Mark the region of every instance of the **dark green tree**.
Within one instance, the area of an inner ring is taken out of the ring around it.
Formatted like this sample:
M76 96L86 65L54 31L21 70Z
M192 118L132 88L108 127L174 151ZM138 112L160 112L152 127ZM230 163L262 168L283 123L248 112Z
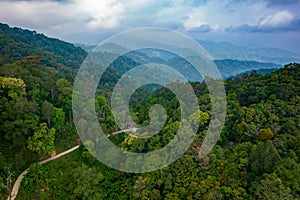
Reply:
M280 155L279 155L277 150L273 144L272 141L269 140L267 141L259 144L255 147L253 149L250 156L250 167L253 172L258 175L261 175L265 173L271 173L273 169L276 164L280 159Z

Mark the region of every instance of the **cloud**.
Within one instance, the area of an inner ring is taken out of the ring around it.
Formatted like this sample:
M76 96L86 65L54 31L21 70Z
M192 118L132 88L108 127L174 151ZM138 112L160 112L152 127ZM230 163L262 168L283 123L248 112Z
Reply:
M87 21L87 28L92 29L110 29L115 28L119 26L119 21L124 11L124 6L120 3L112 1L105 1L91 0L87 0L90 2L79 0L77 0L77 4L82 5L78 7L84 7L86 8L85 12L86 16L91 15L91 19ZM85 7L86 6L86 3L95 5L94 6L94 10L93 8L92 10L90 6ZM79 5L75 5L76 9Z
M213 29L210 25L206 24L202 24L204 25L201 25L197 27L190 29L190 32L205 33L212 31Z
M259 23L258 26L262 28L276 28L287 27L290 25L294 18L294 16L293 14L286 10L282 11L280 11L276 13L273 15L268 15L262 18Z
M185 29L189 30L192 29L199 27L202 25L206 25L207 23L208 22L204 21L205 17L205 13L203 12L199 12L199 11L195 9L194 11L193 11L189 14L187 16L183 23Z
M0 1L0 18L2 22L7 22L14 25L20 24L28 28L43 30L51 29L64 32L73 31L80 31L98 29L110 29L118 27L120 19L124 10L122 4L115 0L97 1L99 0L42 0L38 1Z
M197 6L206 6L207 0L187 2L183 0L168 0L164 1L156 0L129 0L125 1L117 0L33 0L28 0L0 1L0 20L9 24L18 26L20 23L24 28L35 29L44 32L56 32L63 33L101 31L124 30L124 29L149 26L156 26L169 28L178 30L185 29L184 20L188 18L189 13ZM193 28L201 26L198 22L187 28ZM197 21L197 16L195 16L190 23L194 20Z
M268 6L277 6L288 5L292 5L299 4L299 0L263 0L266 1L268 4Z
M231 26L225 29L226 31L231 33L238 32L283 32L300 30L299 24L300 20L299 19L295 19L295 17L293 14L286 10L282 11L279 11L274 14L264 16L259 20L258 24L254 25L250 25L246 24L235 26Z
M144 26L160 26L179 30L181 29L189 31L196 28L208 31L208 26L213 27L220 27L219 30L229 26L235 26L238 24L256 24L258 20L274 11L274 9L266 7L267 2L272 0L226 0L222 1L216 0L195 0L191 1L177 0L128 0L124 1L120 0L26 0L0 1L0 17L1 21L14 25L22 24L24 28L38 29L42 31L76 32L104 30L119 30ZM202 25L208 25L201 28Z
M272 43L278 42L278 38L282 38L284 33L294 35L293 39L299 41L299 37L296 33L300 31L300 0L294 0L194 0L190 1L182 0L72 0L0 0L0 22L15 26L38 31L50 36L73 42L90 43L96 43L116 33L133 28L146 27L161 27L168 28L186 33L194 37L216 41L237 41L237 38L243 38L247 32L249 37L255 37L260 34L250 34L254 32L263 34L268 33L268 38L277 38Z

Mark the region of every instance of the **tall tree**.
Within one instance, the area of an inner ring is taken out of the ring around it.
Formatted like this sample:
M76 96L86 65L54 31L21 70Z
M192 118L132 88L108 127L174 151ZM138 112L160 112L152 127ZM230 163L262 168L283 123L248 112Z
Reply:
M261 175L265 173L270 173L275 165L280 159L280 156L276 148L273 144L271 140L266 141L266 142L258 144L256 148L253 149L250 156L250 167L253 172L258 175Z
M55 113L54 107L51 103L46 100L45 100L42 105L42 108L41 108L43 119L47 120L48 125L49 129L51 125L51 120Z
M54 128L60 132L63 125L65 121L65 114L62 108L55 108L54 121Z

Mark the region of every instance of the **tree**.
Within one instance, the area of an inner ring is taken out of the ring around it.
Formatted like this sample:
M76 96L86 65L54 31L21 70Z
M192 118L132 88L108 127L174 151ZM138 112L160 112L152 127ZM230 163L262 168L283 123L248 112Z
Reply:
M272 139L274 136L274 134L270 128L266 128L268 129L263 129L262 128L261 133L259 137L260 140L264 141Z
M267 174L263 177L265 178L259 182L254 183L252 188L251 189L255 199L270 200L286 200L295 199L291 193L291 189L290 188L285 186L280 178L278 178L276 174Z
M71 126L72 124L72 116L71 112L72 106L72 100L71 96L73 88L72 87L71 83L67 80L63 78L59 78L55 83L55 87L56 86L58 92L56 102L56 107L60 107L64 109L65 113L68 113L69 115L69 120Z
M46 101L43 102L41 110L42 112L43 119L47 120L48 125L49 129L51 125L51 120L54 115L55 112L54 107L51 103L46 100Z
M26 95L26 90L25 92L26 86L23 80L18 78L2 77L0 77L0 89L6 90L7 92L7 96L13 99L13 98L17 96L21 96Z
M161 195L160 197L160 191L156 189L153 189L150 194L149 198L152 200L155 200L160 199Z
M104 177L102 173L98 171L97 170L96 168L92 168L87 166L83 163L81 166L77 168L74 175L75 177L75 186L74 191L75 197L76 199L91 200L89 199L96 200L104 198L100 189L100 184L104 179Z
M107 103L107 102L105 97L100 95L98 96L97 96L96 100L100 108L108 104Z
M55 109L54 120L54 128L59 131L61 130L63 123L64 125L65 119L65 114L62 108L55 108L54 111Z
M208 122L210 117L208 113L206 112L205 112L198 110L198 111L191 115L189 119L189 120L192 124L194 127L198 127L198 125L200 129L203 129L204 127ZM195 123L198 122L198 124Z
M5 184L3 184L3 181L1 180L2 176L1 178L0 176L0 189L1 187L6 189L8 192L9 196L9 200L11 199L11 194L13 179L14 172L9 169L10 168L6 168L5 170L5 174L6 178Z
M51 100L55 99L54 98L55 83L53 77L54 72L52 75L52 73L46 77L44 83L46 90L48 90L50 92L51 96ZM53 70L55 70L54 68ZM55 72L56 74L56 71Z
M5 139L12 141L15 147L24 148L25 143L25 139L30 133L34 131L39 120L39 117L35 114L37 114L37 104L33 101L29 101L26 95L26 86L23 80L18 78L0 77L0 113L1 111L0 120L0 133L4 134Z
M144 189L146 185L146 180L147 182L146 178L144 178L141 176L139 176L137 180L135 182L134 191L133 196L137 198L141 197L143 189Z
M286 158L288 159L284 159L278 162L277 166L275 167L275 171L278 176L282 181L285 186L288 187L295 193L300 197L300 164L298 163L294 160L290 158Z
M72 87L71 83L67 80L63 78L59 78L55 83L55 87L56 86L58 92L57 99L58 104L65 105L63 104L69 103L69 101L71 98L72 91Z
M42 123L41 125L40 123L39 129L34 132L33 136L29 137L27 141L27 146L29 150L36 152L40 154L41 154L45 153L49 155L53 152L54 148L55 130L54 128L49 129L46 123Z
M250 167L253 172L257 175L261 175L264 173L270 173L275 165L280 159L280 155L279 155L277 150L273 144L269 139L268 141L258 144L257 147L252 150L250 157Z

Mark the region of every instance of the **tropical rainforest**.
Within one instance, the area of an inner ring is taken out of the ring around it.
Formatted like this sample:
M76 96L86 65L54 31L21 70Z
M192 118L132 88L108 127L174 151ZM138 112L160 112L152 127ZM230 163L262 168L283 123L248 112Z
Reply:
M131 199L237 199L300 199L300 64L288 63L282 68L261 74L256 71L249 72L224 80L227 98L227 113L224 127L216 145L206 157L200 159L198 155L210 121L211 111L211 97L205 82L191 82L199 103L200 110L190 117L199 119L199 128L192 145L179 159L170 165L152 172L139 174L122 172L109 168L96 159L81 143L72 119L72 97L73 85L77 70L87 54L84 50L71 44L30 31L11 27L0 23L0 195L0 199L7 199L14 183L21 172L29 167L29 171L23 179L16 199L24 200L29 199ZM118 66L135 65L130 58L122 58L106 71L105 81L99 84L96 94L96 109L99 122L103 130L114 144L127 151L138 152L154 151L163 147L174 137L180 125L180 104L175 95L166 87L141 87L132 96L130 102L130 110L133 118L137 124L144 125L149 123L149 109L156 104L161 104L165 109L168 116L167 122L157 136L149 138L136 138L125 132L114 136L110 134L118 129L110 109L111 89L121 75L114 69ZM42 165L37 163L53 154L62 152L80 143L78 149L67 155Z

